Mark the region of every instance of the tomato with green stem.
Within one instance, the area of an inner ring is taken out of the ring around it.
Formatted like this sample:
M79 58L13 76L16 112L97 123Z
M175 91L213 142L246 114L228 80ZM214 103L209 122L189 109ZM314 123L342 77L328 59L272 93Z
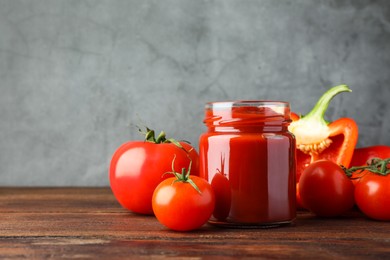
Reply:
M211 183L215 196L215 207L213 215L217 220L225 220L229 215L231 207L231 189L229 180L225 172L225 157L221 155L221 170L217 169L212 179Z
M175 169L178 170L189 165L190 160L193 164L192 175L199 175L199 156L195 149L188 143L166 138L165 132L161 132L156 138L153 130L146 128L145 137L145 141L130 141L120 146L115 152L112 157L109 170L110 185L113 193L119 203L125 208L136 213L152 215L153 213L151 200L154 190L157 186L167 176L161 177L164 173L171 170L171 158L176 155L176 162Z
M198 229L204 225L212 215L215 204L215 197L211 185L203 178L196 176L190 176L191 168L191 161L187 170L183 167L181 173L176 172L174 166L176 156L172 162L172 171L167 173L175 175L174 176L163 181L157 186L153 194L152 201L153 210L156 217L160 223L169 228L176 231L189 231Z
M383 221L390 221L390 158L385 159L375 158L365 166L352 167L349 169L345 169L347 175L355 179L355 193L354 193L356 204L363 213L370 218Z
M342 215L354 207L354 186L352 182L345 173L342 167L331 161L327 160L318 160L309 165L303 172L299 184L299 193L303 206L318 216L325 217L333 217Z

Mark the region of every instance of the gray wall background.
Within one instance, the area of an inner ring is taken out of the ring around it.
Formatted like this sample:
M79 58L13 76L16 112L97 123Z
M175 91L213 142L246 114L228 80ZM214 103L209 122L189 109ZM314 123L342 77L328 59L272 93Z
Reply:
M335 0L331 1L290 0L156 0L110 1L36 0L32 1L0 0L0 186L105 186L109 184L107 171L112 153L124 141L143 138L131 124L143 122L158 131L164 129L171 138L190 140L197 148L199 135L205 130L202 122L204 102L210 101L240 99L272 99L289 101L294 111L305 113L312 107L320 95L331 86L343 83L350 85L354 92L341 94L334 99L327 113L327 119L332 120L342 117L355 118L360 128L359 146L382 144L390 145L390 1Z

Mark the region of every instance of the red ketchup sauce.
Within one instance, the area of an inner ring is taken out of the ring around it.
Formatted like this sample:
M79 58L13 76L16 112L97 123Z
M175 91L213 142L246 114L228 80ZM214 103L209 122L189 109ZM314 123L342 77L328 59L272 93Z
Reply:
M288 102L270 101L236 101L234 102L214 102L206 104L204 122L208 130L200 136L200 175L211 183L216 197L216 206L212 218L208 221L212 224L230 227L272 227L293 222L296 216L295 193L295 138L287 129L290 119L290 108Z

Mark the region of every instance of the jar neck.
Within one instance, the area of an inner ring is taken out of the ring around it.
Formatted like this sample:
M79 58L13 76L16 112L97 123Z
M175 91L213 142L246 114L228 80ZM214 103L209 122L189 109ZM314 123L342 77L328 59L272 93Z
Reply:
M233 102L219 102L209 103L206 105L204 122L209 132L276 132L287 131L288 126L291 121L290 116L290 108L288 102L270 101L237 101Z
M288 127L286 126L263 126L243 127L230 127L210 126L212 127L208 127L208 132L230 133L260 133L258 132L264 133L268 132L272 133L279 132L284 132L288 131Z

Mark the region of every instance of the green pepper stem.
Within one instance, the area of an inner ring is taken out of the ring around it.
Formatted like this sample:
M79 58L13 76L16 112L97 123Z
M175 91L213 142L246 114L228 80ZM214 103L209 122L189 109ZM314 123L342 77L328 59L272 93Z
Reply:
M325 121L324 116L326 111L328 107L331 100L338 94L342 92L352 92L352 90L346 85L339 85L334 87L333 87L324 93L320 98L314 107L307 115L303 116L304 121L305 120L312 120L319 121L325 124L329 124Z

